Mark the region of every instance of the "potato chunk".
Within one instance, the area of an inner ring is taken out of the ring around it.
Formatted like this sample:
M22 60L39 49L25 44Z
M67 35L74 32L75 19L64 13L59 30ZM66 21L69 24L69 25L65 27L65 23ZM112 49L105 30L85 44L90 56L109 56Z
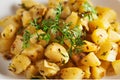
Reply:
M84 66L79 66L80 70L81 69L85 72L84 77L85 79L89 79L91 75L90 66L88 66L82 65Z
M12 60L11 64L9 66L9 70L15 73L15 74L19 74L26 70L27 68L27 66L28 68L31 63L30 59L26 56L24 55L17 55L19 56L15 56Z
M7 39L9 39L14 38L17 31L17 29L14 25L10 24L11 25L6 26L2 32L1 34L2 38Z
M95 52L91 52L81 60L81 63L87 66L98 66L102 63L100 61L94 53Z
M33 44L31 44L30 47L26 48L22 51L22 54L27 56L33 61L40 60L38 59L43 59L44 57L44 52L43 54L44 49L41 45Z
M117 61L112 62L112 65L114 70L117 75L120 75L120 60L115 60Z
M48 77L53 76L60 70L59 66L54 63L49 62L46 60L40 60L42 61L38 61L36 64L36 66L37 66L39 71L41 75L46 76Z
M90 31L88 32L93 32L94 30L98 28L106 30L110 27L110 23L108 21L104 21L100 19L95 20L91 21L88 23L88 24Z
M30 42L34 44L38 44L43 46L44 47L49 43L47 41L42 39L42 36L37 37L39 36L37 35L41 35L46 33L45 32L41 30L39 30L32 35L34 36L30 38Z
M5 52L9 51L12 44L14 40L14 38L12 39L5 39L1 38L1 35L0 37L0 52L4 53Z
M66 50L63 46L57 43L53 43L49 45L48 46L45 51L45 56L51 61L59 64L60 65L66 64L68 62L69 58L68 52Z
M35 66L34 65L30 65L25 72L26 79L27 78L29 79L37 75L38 72Z
M99 67L95 66L91 68L92 76L92 78L97 79L99 79L105 76L106 72L106 70L100 66Z
M99 45L103 43L107 40L108 36L107 32L103 29L98 29L94 30L91 36L91 37L93 41L94 42Z
M116 42L120 41L120 34L110 29L109 31L108 29L108 36L110 40L111 41Z
M98 51L96 55L97 55L99 59L112 62L116 60L116 57L118 53L118 45L116 43L108 41L107 41L100 46L100 50Z
M11 46L10 51L13 55L16 55L21 53L22 49L23 41L21 40L23 40L22 36L18 35L17 35L15 40Z
M82 69L75 67L71 67L67 68L63 68L60 72L61 75L59 76L63 79L82 79L84 76L84 71L83 73Z
M113 22L115 19L116 21L116 12L113 10L109 8L102 7L98 6L97 8L96 6L96 9L98 13L99 18L103 20L103 21L108 20L106 21Z
M72 12L70 15L70 16L67 17L66 22L67 23L72 23L70 27L70 29L73 29L76 25L78 21L78 14L76 12Z
M85 40L83 45L81 47L83 52L93 52L97 51L97 45L96 45L93 43Z
M27 27L30 23L32 20L31 14L27 11L24 11L23 13L22 22L24 27Z
M34 6L40 4L37 2L34 1L36 0L21 0L23 6L28 9Z

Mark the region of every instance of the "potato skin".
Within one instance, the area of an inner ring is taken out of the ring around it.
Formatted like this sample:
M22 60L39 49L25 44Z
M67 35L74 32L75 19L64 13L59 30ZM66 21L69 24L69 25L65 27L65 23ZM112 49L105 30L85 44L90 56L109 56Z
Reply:
M49 45L48 46L45 51L45 56L51 61L59 64L60 65L66 64L68 62L69 58L68 52L66 50L63 46L57 43L53 43Z

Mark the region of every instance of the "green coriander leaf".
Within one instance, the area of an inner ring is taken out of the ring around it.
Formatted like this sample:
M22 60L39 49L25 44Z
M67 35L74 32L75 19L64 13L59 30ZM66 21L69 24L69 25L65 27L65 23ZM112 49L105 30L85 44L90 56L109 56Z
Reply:
M91 21L97 18L97 13L95 9L94 10L94 6L93 8L88 2L85 2L83 5L83 7L85 10L84 14L83 12L82 15L84 17L86 17Z
M30 32L26 30L24 34L23 35L23 44L22 48L24 49L28 47L29 47L29 43L31 36Z
M46 33L48 34L41 34L42 38L43 39L47 41L48 43L50 40L50 34Z
M59 19L63 9L61 4L60 3L56 9L56 21L59 21Z
M39 18L35 18L33 21L32 20L30 24L36 28L36 30L39 30L40 29L40 25L37 23L38 19Z

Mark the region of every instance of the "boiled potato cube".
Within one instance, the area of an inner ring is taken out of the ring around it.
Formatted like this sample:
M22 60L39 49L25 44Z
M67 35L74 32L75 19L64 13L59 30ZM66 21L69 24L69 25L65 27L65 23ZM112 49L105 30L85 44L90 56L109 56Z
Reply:
M59 4L60 3L61 3L65 0L48 0L48 7L52 8L56 8Z
M10 24L11 25L6 26L2 32L1 34L2 38L7 39L9 39L14 38L17 31L17 29L14 25Z
M84 43L80 48L81 48L83 52L93 52L97 51L97 46L93 43L85 40Z
M110 40L111 41L116 42L120 41L120 34L110 29L108 31L108 37Z
M50 43L52 44L48 45L45 51L45 56L51 61L59 64L60 65L66 64L68 62L69 58L68 52L66 50L63 46L57 43Z
M100 61L94 53L95 52L91 52L81 60L81 63L87 66L98 66L102 63Z
M27 11L24 11L23 14L22 19L23 27L27 27L30 23L32 20L31 14Z
M38 61L36 64L36 66L37 66L39 71L41 75L46 76L48 77L53 76L60 70L59 66L54 63L49 62L46 60L40 60L42 61Z
M17 28L21 26L21 24L18 24L17 19L16 21L16 16L8 16L0 20L0 27L4 28L9 25L14 25L15 28Z
M41 35L46 33L45 32L41 30L38 30L38 31L34 33L32 37L30 38L30 42L34 44L36 43L43 46L44 47L49 43L47 41L42 39L42 36L37 37L39 36L37 35Z
M120 23L118 22L113 22L112 24L111 22L111 27L118 33L120 34Z
M22 51L22 54L27 56L33 61L35 61L39 59L43 59L44 57L44 52L43 54L44 49L41 45L35 44L31 44L30 47L26 48Z
M51 8L51 9L48 10L46 14L45 19L50 19L48 18L55 19L56 14L55 10Z
M107 41L101 45L100 48L100 50L96 53L98 54L96 54L99 59L112 62L116 60L116 58L118 51L118 44L115 43L110 41Z
M63 10L61 14L61 18L65 19L69 16L71 12L70 7L66 6L63 8Z
M112 65L114 70L117 75L120 75L120 60L115 60L117 61L112 62Z
M98 6L97 8L96 6L96 9L98 13L99 18L103 20L103 21L108 20L106 21L113 22L115 19L116 21L116 12L113 10L109 8L103 7Z
M94 42L99 45L100 45L105 42L108 38L108 36L107 32L103 29L97 29L95 30L94 30L91 36L91 37L93 41Z
M35 0L21 0L23 6L28 9L39 4L38 2L35 2Z
M24 30L24 31L28 31L32 34L33 34L37 31L35 27L36 26L28 25Z
M78 21L78 14L76 12L72 12L70 15L70 16L67 17L66 22L67 23L71 23L70 29L73 29L76 25Z
M37 5L33 7L29 10L29 12L31 15L33 19L38 19L36 20L40 23L42 19L42 16L44 16L46 12L47 8L47 7L41 4L39 5Z
M91 71L92 75L91 73L92 78L97 79L99 79L105 76L106 72L106 70L100 66L96 67L98 66L93 66L95 67L91 67Z
M5 39L1 38L1 35L0 38L0 52L3 53L9 51L12 44L14 40L14 38L12 39Z
M22 50L23 43L22 39L23 40L22 36L18 35L17 34L16 38L11 46L10 51L13 55L15 55L20 54L23 49Z
M84 77L85 79L89 79L91 75L90 66L88 66L82 65L84 66L79 66L80 70L81 69L85 72Z
M15 73L15 74L19 74L26 70L29 66L31 63L30 59L26 56L24 55L18 55L16 56L12 59L11 65L10 63L9 68L9 70Z
M29 79L37 75L38 72L35 66L34 65L30 65L25 72L26 79L27 78Z
M104 21L100 19L95 20L91 21L88 23L88 24L90 31L88 32L93 32L94 30L98 28L106 30L109 28L110 24L108 21Z
M63 79L82 79L84 76L84 71L83 73L82 69L75 67L68 67L70 68L65 68L61 69L60 73L60 77Z

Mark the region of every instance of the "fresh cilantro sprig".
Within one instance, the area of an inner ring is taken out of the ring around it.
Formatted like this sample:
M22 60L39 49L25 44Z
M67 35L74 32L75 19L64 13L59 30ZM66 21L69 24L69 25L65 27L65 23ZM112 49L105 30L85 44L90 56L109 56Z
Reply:
M31 33L30 32L26 30L23 35L23 44L22 48L24 49L28 47L29 47L30 37L31 39Z

